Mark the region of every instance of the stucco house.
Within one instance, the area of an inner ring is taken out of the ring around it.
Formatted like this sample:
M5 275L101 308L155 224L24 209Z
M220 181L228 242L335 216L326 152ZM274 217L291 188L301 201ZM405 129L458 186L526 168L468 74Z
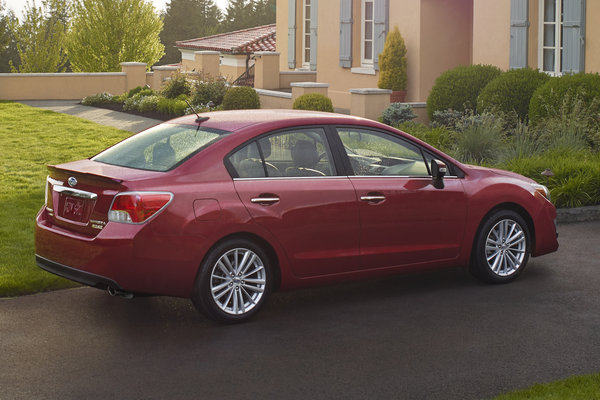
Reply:
M253 53L263 51L272 52L276 50L275 39L276 30L275 24L261 26L194 39L177 41L176 45L182 56L181 68L185 71L204 72L214 77L220 75L234 81L239 78L247 72L251 73L254 62Z
M504 70L529 66L556 76L566 72L600 72L600 25L585 22L600 18L600 0L584 0L277 0L277 14L276 25L280 72L310 70L316 72L316 82L329 83L328 92L336 107L350 108L351 98L349 90L355 88L376 88L379 74L378 55L382 50L387 32L396 25L405 39L408 52L408 86L407 102L425 102L435 80L443 71L459 65L480 64L493 64Z

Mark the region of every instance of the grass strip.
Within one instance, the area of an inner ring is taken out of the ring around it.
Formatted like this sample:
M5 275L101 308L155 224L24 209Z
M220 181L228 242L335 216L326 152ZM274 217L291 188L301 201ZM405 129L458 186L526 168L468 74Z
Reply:
M527 389L517 391L496 397L494 400L552 400L600 400L600 373L588 375L571 377L567 379L545 384L537 384Z
M42 270L36 266L34 258L34 236L35 216L43 204L45 179L48 173L46 165L63 163L89 157L130 135L132 133L100 125L80 118L27 106L12 102L0 101L0 297L13 296L74 286L73 283Z

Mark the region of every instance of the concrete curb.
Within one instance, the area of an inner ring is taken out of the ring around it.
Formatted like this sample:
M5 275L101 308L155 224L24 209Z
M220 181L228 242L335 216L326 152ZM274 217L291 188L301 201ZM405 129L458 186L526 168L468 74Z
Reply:
M561 224L591 221L595 221L600 220L600 206L586 206L588 207L570 208L563 208L557 209L557 223Z

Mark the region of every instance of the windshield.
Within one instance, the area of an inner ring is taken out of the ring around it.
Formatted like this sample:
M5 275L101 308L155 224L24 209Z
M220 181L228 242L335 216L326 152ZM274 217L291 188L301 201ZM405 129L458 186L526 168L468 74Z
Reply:
M133 136L100 153L92 158L92 160L108 164L139 169L158 171L166 171L174 167L196 153L229 134L230 132L190 125L170 124L161 124Z

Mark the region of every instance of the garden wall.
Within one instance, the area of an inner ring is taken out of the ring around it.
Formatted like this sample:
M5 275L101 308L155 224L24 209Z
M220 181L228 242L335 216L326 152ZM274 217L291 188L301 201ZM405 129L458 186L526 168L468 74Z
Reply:
M177 67L155 67L153 72L146 72L146 63L121 63L122 72L101 73L0 73L0 100L68 100L77 99L103 92L109 92L115 96L138 86L148 85L155 90L161 87L163 81L175 71Z

